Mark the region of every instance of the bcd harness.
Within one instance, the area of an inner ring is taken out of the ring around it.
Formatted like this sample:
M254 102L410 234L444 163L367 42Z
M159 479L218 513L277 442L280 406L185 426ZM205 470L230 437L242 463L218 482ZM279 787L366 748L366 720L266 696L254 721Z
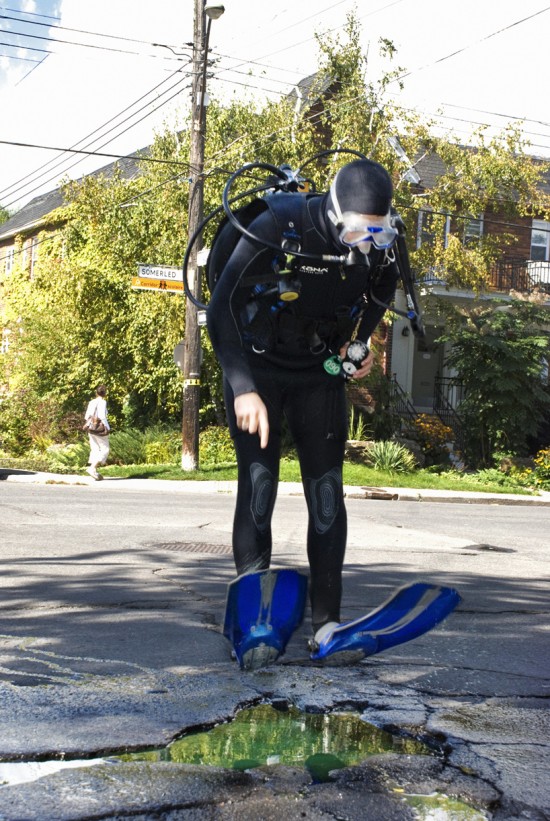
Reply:
M217 207L203 220L189 239L183 261L183 282L185 297L197 308L204 311L206 307L189 286L188 272L192 251L207 224L224 212L224 216L215 235L206 269L207 279L211 292L241 237L245 236L255 244L275 252L271 271L254 277L252 282L244 278L241 283L243 287L259 287L259 293L251 294L251 301L267 299L267 293L274 302L284 305L272 305L275 313L287 310L297 296L296 286L300 284L295 275L297 271L307 272L306 260L314 270L319 263L337 274L356 264L354 248L346 255L327 255L325 247L302 249L301 242L303 233L295 221L302 221L304 208L299 208L289 221L286 206L290 205L290 197L300 196L303 207L309 196L320 196L312 179L303 175L305 168L315 161L322 161L335 155L346 154L365 159L365 155L353 149L339 148L322 151L311 157L294 170L286 163L278 167L261 161L245 164L230 176L224 188L221 206ZM397 230L396 240L391 251L371 252L361 262L371 269L369 300L385 310L390 309L397 315L408 319L414 334L419 337L424 337L422 314L416 294L405 238L406 231L404 222L398 212L391 208L391 223ZM374 278L391 262L395 262L402 285L406 304L405 311L381 301L373 290ZM282 229L277 243L256 235L250 229L255 218L268 208ZM257 182L257 172L269 173L265 181L241 193L234 194L234 184L250 175ZM364 302L360 301L346 310L357 328ZM233 208L236 202L252 195L257 195L245 207ZM309 333L311 350L317 350L317 342L313 333ZM291 255L291 264L287 267L286 254ZM308 187L314 194L304 194ZM271 283L271 289L260 286ZM300 269L299 258L303 263Z
M253 201L236 212L240 222L246 226L267 210L271 213L280 237L281 253L273 252L269 271L241 276L238 287L248 289L249 297L240 317L243 331L243 340L257 353L273 352L280 346L287 354L291 352L298 356L306 354L321 355L326 351L335 353L343 343L351 339L361 319L366 303L363 295L352 306L336 306L335 317L328 319L304 316L299 309L299 298L302 285L299 272L309 270L303 259L292 255L307 243L306 251L320 256L325 247L325 241L314 231L305 232L304 227L310 219L307 209L309 199L322 196L317 194L278 192ZM207 265L207 279L211 292L243 234L226 218L219 226L213 241ZM364 260L366 292L369 284L369 268L376 269L384 260L385 253L373 250L371 266ZM346 277L342 263L327 262L322 266L328 275Z

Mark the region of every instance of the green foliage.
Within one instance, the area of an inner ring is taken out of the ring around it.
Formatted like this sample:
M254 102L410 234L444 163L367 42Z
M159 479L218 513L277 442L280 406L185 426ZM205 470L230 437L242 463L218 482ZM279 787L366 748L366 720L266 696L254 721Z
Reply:
M535 485L546 490L550 490L550 447L539 450L534 459L535 466Z
M87 436L83 435L79 441L70 444L64 445L55 444L49 447L46 453L49 465L48 470L55 472L66 472L70 469L74 470L86 467L88 460L90 450Z
M3 469L8 469L28 471L66 473L71 471L65 469L63 465L56 463L52 463L51 459L46 455L31 451L22 456L17 457L6 455L5 452L0 451L0 464Z
M145 443L145 458L146 464L167 464L179 462L182 448L181 434L179 431L161 435L159 440L149 441Z
M412 424L415 439L419 442L423 453L426 459L426 466L449 464L449 452L445 444L453 440L453 431L435 416L427 414L420 414L414 420Z
M352 405L349 416L348 427L348 441L361 441L365 439L367 434L367 426L364 418L364 414Z
M375 469L385 471L391 474L401 472L406 472L413 471L416 466L414 456L407 448L396 442L389 440L383 440L368 443L365 448L365 457L368 464L372 465Z
M80 416L78 420L70 413L60 416L55 397L50 394L41 395L30 387L21 387L8 395L0 398L0 447L14 456L24 455L30 450L45 451L54 438L63 439L70 439L80 423Z
M30 449L32 442L29 430L29 421L25 414L26 397L20 392L17 394L0 400L0 447L16 457L22 455Z
M217 426L211 426L202 431L199 436L199 460L201 465L218 464L231 462L235 462L235 452L232 440L227 427Z
M155 425L143 431L137 429L131 429L113 432L110 437L110 448L109 463L125 465L132 464L166 464L177 463L181 450L181 433L177 430L170 429L163 425Z
M532 485L532 477L529 482L525 481L525 476L512 473L507 474L496 468L488 468L479 470L471 478L482 485L498 485L512 493L519 488Z
M127 465L146 464L166 464L177 463L181 447L181 434L162 425L157 425L149 428L144 431L137 429L130 429L113 432L109 438L110 445L109 464ZM50 470L59 465L63 467L84 468L88 462L89 450L89 439L83 433L78 442L63 446L54 445L49 448L47 454L50 461Z
M377 343L371 347L376 356L373 367L368 376L361 380L359 384L367 390L370 397L370 402L367 413L360 412L360 422L351 424L347 439L352 439L353 428L355 424L360 424L362 436L355 436L356 439L364 439L383 440L390 439L399 430L400 420L392 413L390 401L390 382L385 373L381 364L381 352L384 348L384 342L380 339L376 340L377 332L373 336ZM352 403L352 414L349 419L354 420L353 411L355 410Z
M550 320L550 310L533 304L516 300L502 305L483 305L451 315L449 329L439 340L452 342L452 349L447 358L447 366L455 370L464 383L465 397L459 409L467 433L466 458L469 464L489 465L493 453L498 450L506 450L520 455L526 452L528 436L534 436L547 408L550 404L550 396L542 382L543 363L549 352L549 336L540 329Z

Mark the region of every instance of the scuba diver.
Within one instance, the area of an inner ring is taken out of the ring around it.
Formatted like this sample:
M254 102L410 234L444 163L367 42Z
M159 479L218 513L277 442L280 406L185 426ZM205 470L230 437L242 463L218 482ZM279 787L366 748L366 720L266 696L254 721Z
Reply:
M238 462L238 486L233 528L233 553L238 577L230 587L225 633L233 643L241 667L252 670L276 660L301 619L307 581L295 571L279 571L280 591L264 588L279 581L270 569L272 558L271 521L277 494L283 418L287 423L298 454L308 514L307 549L312 626L312 658L334 656L341 663L371 654L356 642L357 628L339 641L343 570L347 532L343 485L343 466L348 427L345 380L367 376L374 360L368 341L393 300L400 274L394 248L398 232L392 219L392 181L386 169L375 161L360 157L339 168L327 194L278 191L263 199L264 206L224 258L207 311L207 324L212 344L223 371L226 412ZM271 639L272 624L278 624L279 638ZM413 595L420 598L430 586L425 585ZM438 614L421 633L445 616ZM405 605L412 610L417 603L409 597ZM257 607L265 613L258 622Z

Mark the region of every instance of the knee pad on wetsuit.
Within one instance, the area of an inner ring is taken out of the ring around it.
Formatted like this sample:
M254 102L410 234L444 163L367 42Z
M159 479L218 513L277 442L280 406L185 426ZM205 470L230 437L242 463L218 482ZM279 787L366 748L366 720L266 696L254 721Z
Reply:
M339 512L342 498L342 482L340 469L334 468L318 479L305 479L305 491L316 532L322 535L331 528Z
M250 475L252 490L250 507L252 516L256 527L259 532L264 532L268 528L270 523L273 504L273 497L275 489L275 478L267 468L259 463L255 462L250 467Z

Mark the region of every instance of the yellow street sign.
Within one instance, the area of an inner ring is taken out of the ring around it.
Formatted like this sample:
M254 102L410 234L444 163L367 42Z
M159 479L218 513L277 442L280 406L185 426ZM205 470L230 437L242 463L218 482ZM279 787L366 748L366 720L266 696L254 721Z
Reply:
M183 282L176 280L170 280L146 278L135 276L133 276L131 285L132 289L145 290L151 290L167 292L176 292L181 293L183 290Z

